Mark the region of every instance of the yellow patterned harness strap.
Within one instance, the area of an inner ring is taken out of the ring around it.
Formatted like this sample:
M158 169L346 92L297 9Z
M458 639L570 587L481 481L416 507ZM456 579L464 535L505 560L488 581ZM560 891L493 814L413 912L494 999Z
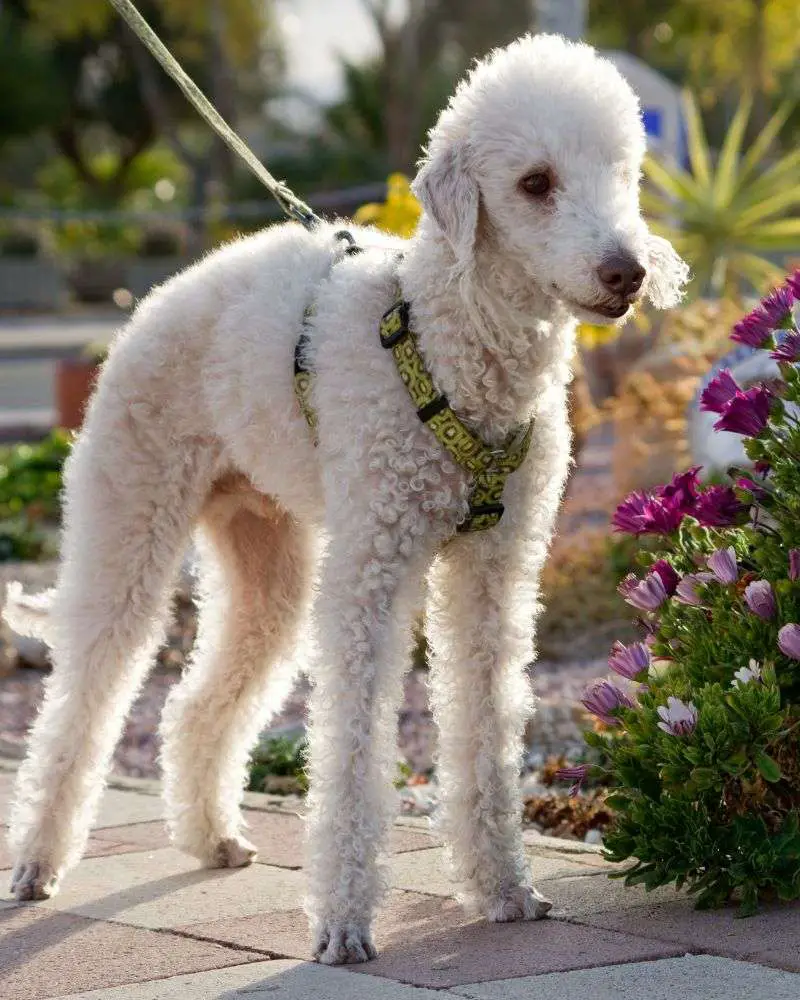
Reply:
M429 427L439 442L460 466L472 474L473 482L469 497L469 512L459 531L470 532L488 529L499 523L504 511L502 500L508 476L520 467L529 449L533 427L533 421L513 432L501 448L493 448L486 444L462 422L452 409L446 396L437 391L418 348L416 336L409 328L409 305L399 300L383 316L380 323L380 336L383 347L392 351L399 374L417 411L418 418Z

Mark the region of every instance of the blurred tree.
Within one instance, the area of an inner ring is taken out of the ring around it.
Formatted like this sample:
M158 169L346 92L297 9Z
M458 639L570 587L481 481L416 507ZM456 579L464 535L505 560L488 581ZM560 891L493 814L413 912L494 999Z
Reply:
M709 124L718 126L721 140L735 100L722 100L745 90L752 94L754 102L750 128L753 136L763 127L773 107L786 95L800 96L800 3L795 0L662 0L590 0L588 37L591 42L603 48L622 48L643 59L672 77L690 85L706 110L720 109Z
M7 96L0 104L0 147L11 138L27 135L36 130L53 124L64 112L64 101L57 85L57 79L45 45L38 39L20 34L18 19L10 11L4 8L0 13L0 93Z
M193 178L193 202L203 204L210 180L226 181L232 164L218 142L209 157L206 127L183 129L180 124L197 121L195 112L106 0L5 0L4 13L9 18L10 36L23 51L33 52L50 87L51 104L47 111L30 118L30 130L45 125L61 153L72 163L93 203L110 203L118 199L133 160L159 138L168 144L189 169ZM141 12L229 120L259 105L281 64L271 29L270 4L264 0L159 0L140 3ZM114 152L112 170L106 157L102 172L93 168L98 153Z
M459 77L473 58L481 56L493 47L504 44L531 27L531 5L529 0L507 0L501 5L489 5L481 0L409 0L404 18L397 19L393 0L362 0L372 20L381 45L380 56L367 66L345 65L345 95L326 115L326 124L334 141L352 143L359 135L372 149L381 148L385 154L385 166L391 170L412 171L426 133Z

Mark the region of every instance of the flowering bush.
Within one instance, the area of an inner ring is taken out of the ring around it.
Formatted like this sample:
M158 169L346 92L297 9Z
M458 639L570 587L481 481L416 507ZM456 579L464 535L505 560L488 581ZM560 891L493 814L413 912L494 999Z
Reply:
M624 599L639 612L640 641L613 646L608 664L616 679L596 681L582 701L597 720L595 730L585 735L602 763L571 768L562 775L576 789L587 774L604 774L614 789L606 802L616 813L604 844L611 861L636 860L622 875L628 884L689 886L701 907L720 905L733 895L740 899L744 913L753 911L761 897L800 898L800 367L800 332L795 328L791 310L800 300L800 270L734 329L733 338L771 352L782 378L744 391L724 370L703 391L701 407L717 414L716 431L744 434L752 471L730 470L731 484L702 487L695 467L650 492L633 492L618 508L612 520L617 530L636 536L658 536L661 550L642 552L643 574L626 576L619 588Z

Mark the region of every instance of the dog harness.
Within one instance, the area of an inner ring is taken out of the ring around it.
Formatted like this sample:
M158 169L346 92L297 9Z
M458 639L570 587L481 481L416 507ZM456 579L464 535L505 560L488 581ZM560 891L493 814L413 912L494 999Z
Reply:
M474 532L491 528L499 522L504 512L502 500L507 478L520 467L529 449L532 436L533 420L512 432L501 447L490 447L457 416L445 395L438 392L418 347L416 334L409 328L409 304L400 299L383 316L378 327L381 345L392 352L396 367L419 417L457 464L471 474L472 482L468 499L468 514L457 530L461 532ZM307 362L308 328L315 309L311 305L305 311L303 332L296 346L294 361L294 387L298 402L316 442L318 419L311 398L313 373ZM358 252L358 248L351 244L345 253Z

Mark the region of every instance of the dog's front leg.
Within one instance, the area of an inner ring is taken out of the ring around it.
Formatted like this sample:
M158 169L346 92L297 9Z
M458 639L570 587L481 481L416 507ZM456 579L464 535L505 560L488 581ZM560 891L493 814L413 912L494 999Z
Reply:
M524 546L515 539L513 530L504 523L481 535L457 538L433 567L426 625L432 660L432 703L440 734L438 768L442 798L437 822L451 851L455 875L463 900L495 922L542 918L552 905L533 887L522 839L519 782L524 725L533 708L526 667L533 657L532 637L538 567L532 567Z
M369 524L369 518L349 517L349 527L338 526L324 562L316 616L320 649L310 706L309 895L307 905L316 960L329 964L363 962L377 955L371 937L372 915L386 883L377 861L395 803L391 780L396 742L396 713L402 675L409 661L410 625L424 573L423 561L408 529L399 523L390 528Z

